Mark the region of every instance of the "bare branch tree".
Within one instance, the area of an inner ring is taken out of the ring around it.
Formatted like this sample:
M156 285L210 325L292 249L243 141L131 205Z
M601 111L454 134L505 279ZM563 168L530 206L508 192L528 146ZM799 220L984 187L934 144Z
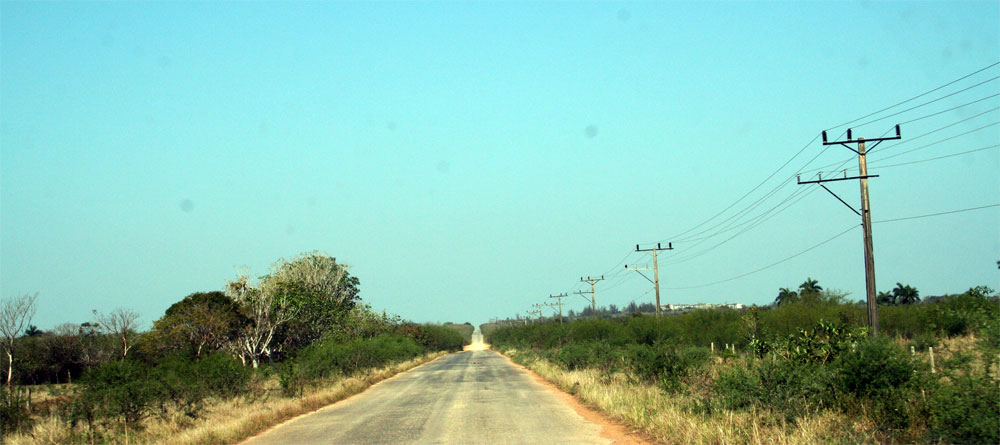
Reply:
M288 300L280 297L276 289L265 282L256 287L250 284L248 271L242 270L236 280L227 283L226 290L227 294L240 305L241 309L250 322L243 328L238 341L241 352L251 361L254 368L259 367L259 360L261 356L270 356L271 350L271 343L278 327L295 317L296 312Z
M93 311L96 321L109 333L113 334L121 343L121 360L124 360L128 351L132 346L131 341L136 335L135 331L136 323L140 315L136 312L130 310L119 308L107 314L103 314Z
M12 365L15 343L15 339L23 332L25 328L31 321L36 311L35 303L38 295L37 291L34 295L25 294L19 297L6 299L0 305L0 333L3 337L3 342L2 346L7 356L8 364L6 383L8 387L11 385L12 373Z

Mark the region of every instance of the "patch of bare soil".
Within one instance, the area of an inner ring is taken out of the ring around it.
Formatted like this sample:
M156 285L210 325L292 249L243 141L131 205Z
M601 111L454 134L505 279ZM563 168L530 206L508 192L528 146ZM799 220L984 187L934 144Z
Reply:
M647 444L657 443L639 432L630 430L628 426L612 418L604 413L590 407L566 392L562 391L559 387L545 379L530 369L514 362L506 355L500 354L509 362L516 367L523 370L544 387L555 393L558 398L572 407L574 411L588 421L598 425L601 437L610 440L613 444L624 445Z

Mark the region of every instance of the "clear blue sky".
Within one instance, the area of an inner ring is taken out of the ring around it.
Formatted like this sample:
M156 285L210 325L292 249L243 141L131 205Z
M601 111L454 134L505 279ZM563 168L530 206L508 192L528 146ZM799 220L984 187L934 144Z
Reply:
M652 301L651 285L621 264L647 263L648 254L627 255L637 242L676 241L729 228L712 226L767 195L746 217L764 214L770 218L702 255L691 257L760 220L732 219L739 225L708 240L680 242L662 256L663 303L732 302L768 304L781 287L797 287L807 276L863 299L864 279L860 228L769 269L721 284L682 290L747 273L800 252L858 224L860 218L821 189L795 185L793 173L852 159L848 149L807 143L823 130L895 104L1000 61L998 2L426 3L231 2L227 3L0 2L0 296L39 291L38 327L91 320L91 309L132 308L147 326L190 292L220 289L244 265L260 275L277 259L319 249L349 264L362 283L362 297L376 308L417 321L479 322L528 310L550 294L580 290L580 276L606 274L597 295L599 305ZM1000 203L998 144L999 118L1000 65L873 117L882 117L971 86L961 93L855 130L855 136L876 137L898 123L983 100L903 125L903 144L872 153L872 218L882 220ZM959 292L980 283L999 287L1000 207L874 225L876 269L880 291L902 282L917 287L923 296ZM681 237L760 183L805 146L805 150L769 181L717 219ZM880 169L877 160L953 136L957 137L881 162L886 166L994 146L973 153ZM856 180L828 185L853 206L860 200ZM766 212L791 196L787 210Z

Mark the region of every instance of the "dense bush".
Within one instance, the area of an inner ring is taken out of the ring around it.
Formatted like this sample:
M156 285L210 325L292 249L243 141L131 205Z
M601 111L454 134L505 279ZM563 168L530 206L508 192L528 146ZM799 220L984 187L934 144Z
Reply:
M350 375L364 370L384 366L390 363L414 358L424 352L424 348L411 338L394 335L383 335L372 339L356 339L343 343L331 340L317 342L301 350L293 360L287 361L279 367L279 380L286 393L291 394L299 393L305 384L338 375Z
M460 351L466 343L462 334L455 330L447 327L432 325L422 325L417 327L414 339L428 351Z
M930 411L929 425L933 439L948 443L1000 443L1000 383L995 376L991 378L981 373L964 372L950 377L950 383L941 385L931 396L929 401Z
M149 414L161 395L161 389L156 379L152 378L152 368L142 363L130 360L108 362L88 372L83 376L80 402L88 417L107 418L121 418L127 426L134 424Z
M470 323L467 322L462 324L445 323L443 326L450 329L454 330L460 334L463 338L465 345L471 343L471 337L475 329Z

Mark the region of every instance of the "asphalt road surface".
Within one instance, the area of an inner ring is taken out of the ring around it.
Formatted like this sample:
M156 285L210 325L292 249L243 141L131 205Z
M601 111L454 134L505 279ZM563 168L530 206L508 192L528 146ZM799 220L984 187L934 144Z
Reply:
M514 443L519 444L607 444L612 442L599 436L600 426L584 419L550 389L544 387L524 371L512 365L498 353L474 347L467 351L448 355L384 381L353 397L310 414L294 419L249 440L246 444L392 444L415 443L482 444Z

